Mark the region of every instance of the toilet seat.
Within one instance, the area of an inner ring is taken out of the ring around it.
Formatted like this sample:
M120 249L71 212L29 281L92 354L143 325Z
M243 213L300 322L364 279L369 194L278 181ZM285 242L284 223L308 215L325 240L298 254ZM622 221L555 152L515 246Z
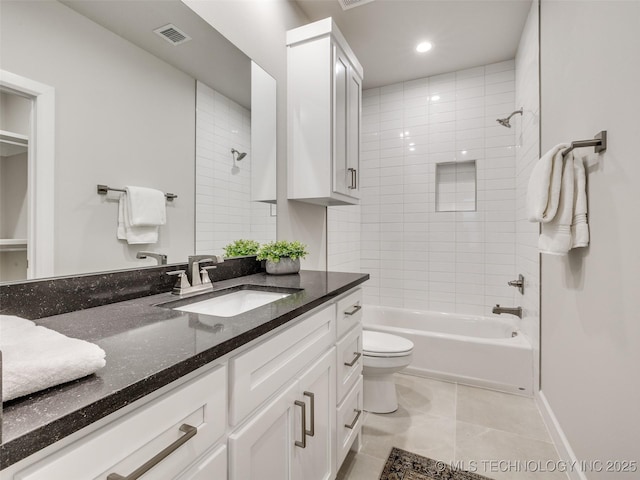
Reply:
M410 340L399 336L375 331L363 330L363 355L371 357L383 357L387 358L394 357L403 357L411 354L414 346Z

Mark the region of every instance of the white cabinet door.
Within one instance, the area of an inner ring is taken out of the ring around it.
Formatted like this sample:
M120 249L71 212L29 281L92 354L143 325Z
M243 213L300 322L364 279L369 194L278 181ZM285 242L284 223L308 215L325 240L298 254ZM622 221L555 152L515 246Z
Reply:
M305 422L296 412L296 423L295 430L302 434L303 426L306 433L303 446L295 446L294 453L293 478L297 480L332 480L335 475L335 460L334 456L336 403L335 388L335 378L336 364L334 347L327 352L300 376L298 384L298 399L304 402Z
M299 431L294 432L294 410L301 410L300 405L296 405L298 384L294 382L258 413L252 417L241 427L229 436L228 444L229 452L229 480L263 480L268 479L291 480L292 449L295 441L302 441Z
M346 166L348 195L359 198L360 146L361 99L361 80L354 68L349 64L348 90L347 101L348 101L347 116L347 159Z
M349 75L350 65L348 60L344 54L338 46L333 45L334 59L333 79L334 83L333 110L333 191L339 193L346 195L350 194L351 178L351 174L347 169L347 165L349 141L347 134L347 127L349 119L349 104L348 100L349 86Z

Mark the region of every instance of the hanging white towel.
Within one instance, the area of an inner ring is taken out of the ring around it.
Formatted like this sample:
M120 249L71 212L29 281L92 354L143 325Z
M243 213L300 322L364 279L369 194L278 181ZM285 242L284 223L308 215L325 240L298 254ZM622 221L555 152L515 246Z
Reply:
M156 243L158 240L158 226L141 226L135 227L131 225L130 220L128 203L126 193L120 195L118 213L117 238L121 240L126 240L130 244L147 244Z
M165 225L166 221L166 199L164 193L158 190L144 187L126 186L125 190L128 203L130 224L134 227L155 226Z
M541 157L539 161L535 164L529 180L526 197L527 213L529 222L540 222L544 223L549 222L554 218L558 209L562 178L562 151L570 145L568 144L558 144Z
M565 158L561 179L561 186L559 194L558 208L556 214L550 222L542 223L541 233L538 244L541 253L560 255L566 255L572 247L571 225L573 220L574 188L574 169L573 152L569 152Z
M585 247L589 245L589 228L587 220L587 205L586 182L586 175L583 158L576 155L574 159L574 193L573 220L571 228L572 236L572 248Z
M3 356L2 389L2 401L6 401L90 375L105 366L105 352L95 344L82 340L70 338L60 333L42 326L36 326L34 322L14 316L0 315L0 347Z

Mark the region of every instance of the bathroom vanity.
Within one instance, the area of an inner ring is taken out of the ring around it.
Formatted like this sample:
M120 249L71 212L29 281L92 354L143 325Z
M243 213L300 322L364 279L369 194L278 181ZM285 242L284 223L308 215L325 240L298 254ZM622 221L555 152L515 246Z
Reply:
M107 366L95 375L5 404L3 415L2 480L52 480L73 478L118 480L137 478L147 470L144 479L248 479L252 478L333 479L350 448L358 449L362 418L361 291L358 286L369 278L363 274L302 271L299 275L273 276L260 273L214 282L214 293L204 295L214 297L222 290L250 285L255 289L288 291L289 296L234 316L225 317L181 311L170 307L178 297L166 292L38 319L36 323L97 344L107 352Z

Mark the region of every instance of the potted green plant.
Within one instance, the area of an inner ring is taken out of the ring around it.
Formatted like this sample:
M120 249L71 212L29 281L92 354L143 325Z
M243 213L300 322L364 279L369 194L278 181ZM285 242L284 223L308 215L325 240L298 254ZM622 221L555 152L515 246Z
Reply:
M260 247L260 245L257 241L244 239L240 239L232 242L224 247L225 257L229 258L234 257L239 257L256 255Z
M297 241L288 242L290 241L281 240L265 244L261 246L257 254L257 260L266 260L266 269L267 273L275 275L291 274L299 272L300 268L300 258L304 258L308 253L305 245Z

